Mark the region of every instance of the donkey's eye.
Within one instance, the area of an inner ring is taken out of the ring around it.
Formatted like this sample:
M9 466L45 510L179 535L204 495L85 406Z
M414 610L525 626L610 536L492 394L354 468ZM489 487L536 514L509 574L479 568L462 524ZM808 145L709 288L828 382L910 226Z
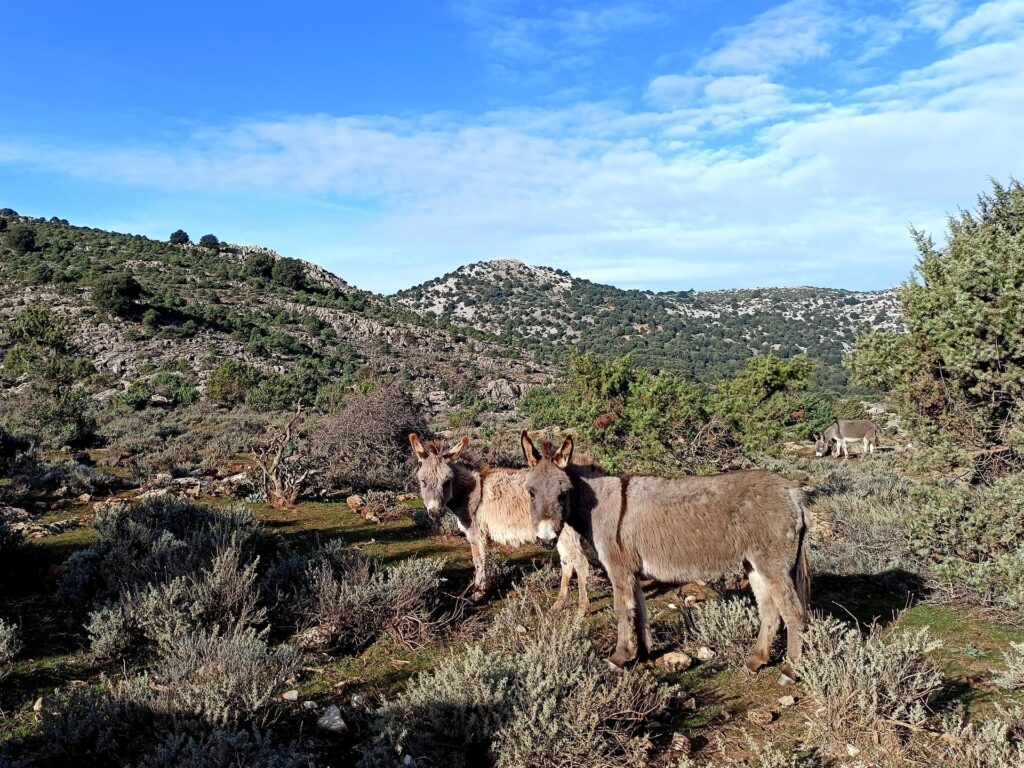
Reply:
M528 490L529 495L531 498L535 498L535 490L531 488L531 489Z

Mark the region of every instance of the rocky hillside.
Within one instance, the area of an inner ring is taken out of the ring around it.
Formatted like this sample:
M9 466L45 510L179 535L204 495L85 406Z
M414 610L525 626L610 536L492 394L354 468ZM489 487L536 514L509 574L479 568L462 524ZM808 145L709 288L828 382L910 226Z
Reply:
M514 406L521 388L550 380L551 368L532 361L531 355L472 331L462 332L402 308L391 300L353 287L321 267L254 246L171 244L142 237L73 226L62 220L27 219L8 209L0 214L0 285L0 320L7 321L29 306L46 307L69 323L77 353L92 363L101 382L98 397L109 398L162 371L188 372L202 392L212 369L230 359L290 383L316 379L316 387L335 381L348 388L382 377L400 377L411 385L415 398L437 416L483 396L499 407Z
M850 349L858 332L864 328L899 328L900 308L895 291L861 292L814 288L773 288L742 290L663 292L624 290L573 277L564 271L504 260L472 264L396 295L397 302L418 313L439 317L536 348L569 343L588 350L622 354L630 351L643 361L711 376L731 369L750 354L773 352L784 355L806 352L824 362L824 376L833 383L842 383L841 356Z

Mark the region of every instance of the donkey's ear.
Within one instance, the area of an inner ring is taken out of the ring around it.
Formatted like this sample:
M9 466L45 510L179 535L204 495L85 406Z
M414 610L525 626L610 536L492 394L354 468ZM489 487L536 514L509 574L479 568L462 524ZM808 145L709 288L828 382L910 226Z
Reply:
M526 430L523 430L521 434L521 446L528 465L532 468L543 457L537 449Z
M421 444L416 433L411 433L408 438L411 446L415 454L420 461L426 460L428 452Z
M460 441L446 452L445 457L450 459L458 457L466 448L469 443L469 436L463 436Z
M569 464L572 457L574 446L573 440L571 436L567 436L562 445L554 456L553 459L554 464L561 469L565 469Z

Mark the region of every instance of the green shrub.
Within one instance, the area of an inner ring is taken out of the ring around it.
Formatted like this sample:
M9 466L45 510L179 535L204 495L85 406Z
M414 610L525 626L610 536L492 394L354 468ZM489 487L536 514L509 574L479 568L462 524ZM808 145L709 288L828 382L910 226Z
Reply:
M1024 228L1019 224L1024 214L1024 185L1015 180L1005 187L994 181L991 193L979 196L977 209L949 217L947 244L939 249L925 233L914 232L919 254L917 276L903 286L901 297L908 336L876 331L858 340L856 351L849 362L854 378L861 384L887 389L900 411L901 421L928 441L951 440L960 446L981 449L1008 444L1007 428L1020 420L1020 403L1024 394L1024 351L1018 341L1024 333L1024 313L1015 310L1024 304Z
M929 716L928 705L941 689L943 682L942 674L926 655L941 646L941 642L931 640L926 628L914 633L905 631L884 633L875 625L864 638L858 631L830 618L817 618L809 624L805 639L805 651L797 667L804 689L813 702L808 715L812 738L842 751L848 743L854 745L867 755L904 743L910 730L920 726Z
M191 242L187 232L181 229L178 229L171 234L169 238L169 243L172 245L186 245Z
M410 559L385 568L380 562L337 544L331 544L317 550L309 559L285 560L269 573L264 588L268 594L267 603L278 606L288 620L294 623L304 643L354 652L364 649L384 635L402 644L415 645L429 638L435 628L440 594L442 558Z
M259 373L255 368L234 360L226 360L211 372L207 381L205 393L210 400L220 405L233 405L243 402L248 394L257 383L259 379Z
M611 471L693 473L712 471L729 463L740 454L733 428L712 412L707 388L672 372L653 373L637 366L631 358L603 359L594 356L572 354L569 359L569 374L564 384L557 389L533 388L522 398L520 406L535 428L558 426L572 428L596 458Z
M395 701L387 703L375 714L374 740L362 762L363 766L396 765L403 752L425 762L459 768L478 765L511 766L644 766L648 764L650 718L665 706L671 691L658 685L643 669L612 672L590 647L582 617L574 611L550 616L536 603L536 596L524 590L499 612L482 640L440 662L433 671L420 675Z
M36 233L33 228L25 224L16 224L8 229L4 236L4 240L8 247L17 255L22 256L36 250L37 245L36 238Z
M1024 642L1016 643L1011 642L1009 650L1003 653L1005 668L995 679L997 684L1001 687L1012 690L1024 690Z
M113 273L100 276L92 283L92 300L95 307L100 310L116 316L126 316L134 312L136 301L144 295L142 287L133 276L126 273Z
M249 512L237 508L219 510L172 499L155 499L105 508L96 519L97 542L72 554L67 563L68 568L61 582L61 592L74 604L84 609L118 599L123 593L140 592L156 582L166 583L178 577L196 576L211 566L219 554L229 548L237 548L245 562L250 562L262 528Z
M300 260L285 257L275 261L271 271L271 279L279 285L296 290L303 290L306 286L305 268Z
M254 718L262 726L275 692L283 683L298 672L302 656L293 648L285 645L272 649L256 631L251 628L222 634L204 631L182 634L162 651L160 664L153 676L164 688L160 695L164 704L176 712L198 716L220 725Z
M123 608L119 603L106 605L90 613L85 626L89 640L89 652L93 658L103 661L119 658L133 645L134 639L132 628Z
M247 276L259 278L270 278L275 264L275 259L267 253L261 252L254 252L247 257L245 263L245 272Z
M14 659L20 651L22 646L19 636L18 630L16 626L0 619L0 681L10 672L11 665Z
M60 768L71 765L99 768L114 765L144 766L148 768L235 768L241 764L271 768L308 768L311 759L294 745L284 743L270 732L252 723L214 725L207 719L176 710L179 700L154 689L153 681L145 677L134 677L115 684L106 681L103 687L75 688L59 692L42 711L38 734L18 742L12 741L0 748L0 762L27 768ZM203 669L203 675L214 674L216 667Z
M709 600L688 611L690 622L688 643L694 646L706 646L715 653L714 664L736 665L742 663L751 651L760 626L758 611L753 603L746 599L733 598L722 600Z

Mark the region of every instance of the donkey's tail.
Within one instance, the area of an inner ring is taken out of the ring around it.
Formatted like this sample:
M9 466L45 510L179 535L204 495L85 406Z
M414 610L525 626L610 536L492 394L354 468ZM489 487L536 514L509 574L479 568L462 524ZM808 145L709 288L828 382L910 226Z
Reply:
M811 582L810 566L808 552L808 536L811 519L811 514L806 507L803 491L794 487L789 493L798 516L799 525L797 553L793 576L798 599L801 605L804 622L808 621L810 616Z

